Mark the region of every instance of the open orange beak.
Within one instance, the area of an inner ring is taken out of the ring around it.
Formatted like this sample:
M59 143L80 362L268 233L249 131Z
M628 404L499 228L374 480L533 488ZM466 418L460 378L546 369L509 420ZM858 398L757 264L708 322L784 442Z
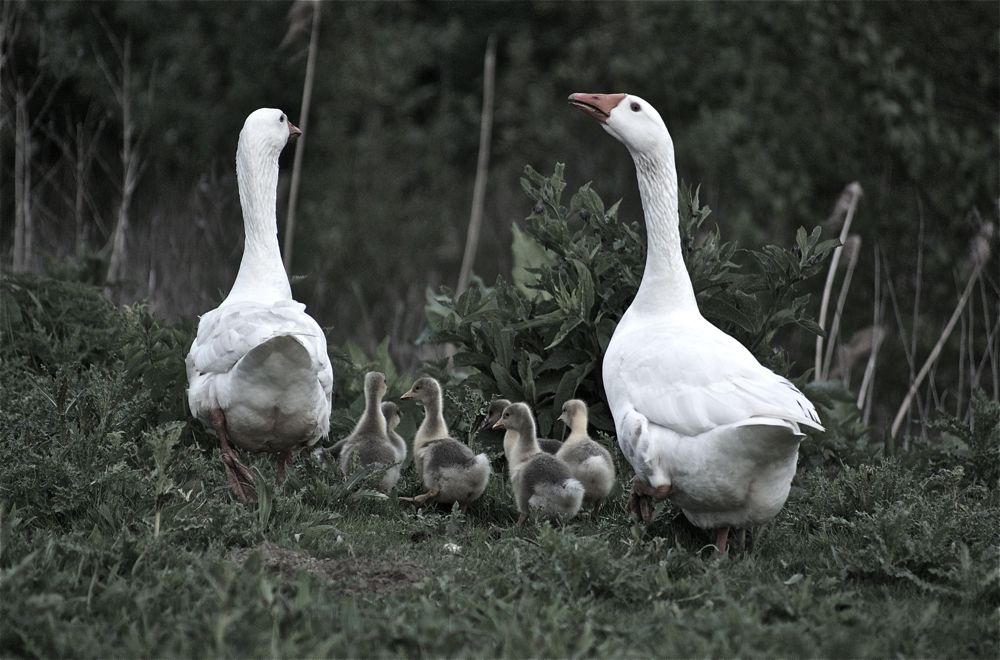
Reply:
M606 123L609 117L611 112L625 97L625 93L603 94L573 93L568 98L569 103L593 118L602 123Z
M492 428L495 429L505 429L505 427L503 423L503 419L499 420L494 424Z
M291 139L300 136L302 133L302 131L288 120L289 139Z
M402 400L408 400L412 398L413 398L413 392L412 388L407 391L407 392L400 396L401 401Z

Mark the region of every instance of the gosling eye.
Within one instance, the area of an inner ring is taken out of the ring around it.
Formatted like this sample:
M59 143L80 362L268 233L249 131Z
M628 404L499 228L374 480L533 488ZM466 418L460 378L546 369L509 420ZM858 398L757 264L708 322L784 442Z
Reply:
M636 102L632 102L630 106L630 109L634 112L639 112L641 109L641 105Z

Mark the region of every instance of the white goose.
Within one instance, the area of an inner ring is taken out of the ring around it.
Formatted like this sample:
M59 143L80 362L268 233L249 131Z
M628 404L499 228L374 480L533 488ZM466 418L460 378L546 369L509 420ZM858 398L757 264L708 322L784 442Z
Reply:
M715 544L721 554L726 550L729 528L761 523L774 517L786 500L795 471L802 426L823 431L813 404L787 380L761 365L745 347L701 316L682 256L679 229L676 171L672 139L658 112L643 99L629 94L572 94L568 101L602 124L603 129L625 145L634 159L646 224L648 246L644 273L637 295L621 319L606 350L603 363L603 379L621 450L636 472L628 509L648 522L652 514L649 498L671 498L695 526L716 530Z
M295 447L313 444L328 433L333 380L325 335L315 320L306 314L304 305L294 300L282 262L277 236L276 197L280 153L289 139L301 133L278 109L258 109L248 116L239 137L236 162L238 183L245 228L244 252L234 287L219 307L201 316L196 337L187 357L188 401L192 414L215 431L220 443L222 459L231 488L241 501L253 494L252 473L238 460L232 444L253 452L279 452L277 478L280 484Z

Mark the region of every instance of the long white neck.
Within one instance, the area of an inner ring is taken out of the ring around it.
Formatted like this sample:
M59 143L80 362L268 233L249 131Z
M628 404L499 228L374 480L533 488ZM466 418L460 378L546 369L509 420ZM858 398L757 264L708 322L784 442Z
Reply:
M659 149L650 153L633 154L647 231L647 249L645 269L641 283L631 307L640 311L654 311L692 309L697 311L697 305L689 275L683 260L679 231L677 178L672 145L667 142Z
M237 155L237 173L241 205L244 219L245 237L244 250L238 274L232 289L223 304L248 300L265 303L292 299L290 287L282 262L277 233L276 205L279 153L265 147L258 147L246 140L241 132Z

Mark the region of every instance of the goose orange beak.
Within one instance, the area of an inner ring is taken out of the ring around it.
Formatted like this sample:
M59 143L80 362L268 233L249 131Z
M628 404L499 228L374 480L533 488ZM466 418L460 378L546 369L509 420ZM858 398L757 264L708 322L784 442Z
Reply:
M606 123L609 117L611 112L625 97L625 93L603 94L573 93L568 98L569 103L593 118L602 123Z
M302 131L288 120L289 139L291 139L300 136L302 133Z
M412 398L413 398L413 392L412 388L407 391L407 392L400 396L401 401L402 400L408 400Z
M505 428L504 424L502 420L503 419L499 420L494 424L492 428L495 429L505 429Z

